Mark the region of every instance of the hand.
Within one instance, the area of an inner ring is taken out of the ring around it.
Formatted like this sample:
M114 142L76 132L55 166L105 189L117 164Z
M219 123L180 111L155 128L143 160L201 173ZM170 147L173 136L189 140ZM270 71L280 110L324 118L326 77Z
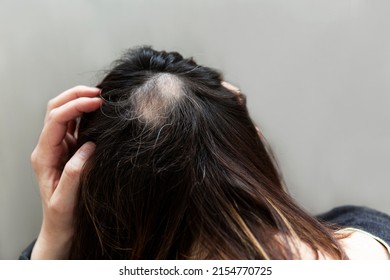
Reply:
M221 82L222 86L223 86L229 90L239 95L241 93L239 88L235 86L228 82L224 81Z
M31 259L59 259L68 258L74 230L74 211L77 200L80 173L84 164L94 151L95 145L91 142L86 143L77 150L71 158L77 141L76 119L86 112L96 111L102 105L102 99L97 97L100 89L83 86L78 86L64 92L50 101L48 105L43 128L38 143L31 156L32 165L39 185L43 210L43 219L40 232L32 253Z

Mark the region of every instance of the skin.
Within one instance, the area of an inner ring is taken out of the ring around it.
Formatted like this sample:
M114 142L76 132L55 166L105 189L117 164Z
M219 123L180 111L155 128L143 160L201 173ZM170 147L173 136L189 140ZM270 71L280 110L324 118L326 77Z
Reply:
M84 164L93 153L95 149L95 143L87 142L74 153L77 140L76 120L84 113L95 111L102 105L102 99L97 97L101 91L97 88L82 86L77 86L66 91L49 101L42 131L38 143L31 156L32 166L36 175L40 190L43 212L43 217L41 229L31 255L31 259L64 259L68 258L74 230L74 211L77 201L77 196L81 171ZM371 237L360 232L353 232L350 236L340 241L350 259L389 259L389 254L385 248ZM313 259L314 255L303 242L298 241L298 249L303 259ZM238 88L226 82L222 82L223 86L236 93L240 92ZM320 254L320 259L328 259L326 255Z
M102 105L102 99L98 97L100 90L96 88L78 86L68 90L51 100L48 104L43 128L38 143L31 156L32 166L36 175L40 190L43 212L43 219L41 229L30 259L63 259L68 257L70 247L74 229L73 223L74 211L77 200L80 173L84 164L94 151L95 143L87 142L73 154L77 140L76 121L83 113L95 111Z
M98 97L100 90L94 87L76 86L62 93L48 102L43 128L38 143L31 156L32 167L36 175L40 191L43 213L43 218L40 232L32 252L31 259L64 259L68 258L74 230L74 211L77 201L77 196L81 171L84 164L93 153L95 149L95 143L87 142L73 154L77 140L76 120L84 113L95 111L102 105L102 99ZM226 82L222 82L224 86L235 92L239 92L238 88Z

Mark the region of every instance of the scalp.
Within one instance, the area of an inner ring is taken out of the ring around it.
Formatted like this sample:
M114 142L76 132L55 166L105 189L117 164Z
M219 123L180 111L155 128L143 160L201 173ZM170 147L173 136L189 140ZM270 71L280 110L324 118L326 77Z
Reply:
M140 121L154 125L160 124L165 118L169 117L170 113L177 103L184 95L183 84L180 78L173 74L167 73L158 73L153 76L145 83L140 87L135 90L131 97L131 100L134 105L135 113L137 117Z

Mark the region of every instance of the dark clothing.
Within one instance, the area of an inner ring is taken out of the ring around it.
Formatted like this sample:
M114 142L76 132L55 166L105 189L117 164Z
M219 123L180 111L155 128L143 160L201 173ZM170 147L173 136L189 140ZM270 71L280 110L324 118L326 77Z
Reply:
M350 206L342 206L333 209L330 211L323 214L317 216L318 219L329 222L339 225L344 228L354 228L362 230L382 239L384 241L390 246L390 216L384 213L366 207Z
M35 240L24 250L23 251L19 257L19 260L30 260L31 258L31 256L32 250L35 244L36 240Z
M390 216L386 214L366 207L352 206L343 206L332 209L331 211L319 215L316 217L320 220L341 226L341 228L354 228L362 230L367 232L381 239L390 245ZM35 241L23 251L19 258L21 260L28 260L31 258L31 254Z

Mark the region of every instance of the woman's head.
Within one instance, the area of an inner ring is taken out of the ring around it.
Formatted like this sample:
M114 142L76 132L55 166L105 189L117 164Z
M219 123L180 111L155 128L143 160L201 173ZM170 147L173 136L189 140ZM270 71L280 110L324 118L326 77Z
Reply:
M83 170L75 238L73 243L72 258L160 258L293 258L293 250L276 236L279 232L289 236L297 236L306 242L310 241L310 232L323 237L312 244L314 250L325 248L332 242L330 236L322 226L303 212L284 191L277 171L247 111L244 96L224 83L221 74L212 69L198 65L191 59L185 59L176 52L159 52L147 47L129 50L115 65L99 85L104 103L100 110L84 115L79 125L79 144L89 141L96 142L96 151ZM338 251L331 245L327 250L336 256Z

